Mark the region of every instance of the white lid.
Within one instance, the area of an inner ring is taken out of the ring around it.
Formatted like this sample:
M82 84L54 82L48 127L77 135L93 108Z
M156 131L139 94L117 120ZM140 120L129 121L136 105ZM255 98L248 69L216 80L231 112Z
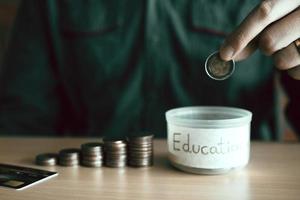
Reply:
M251 122L252 117L252 113L250 111L243 109L230 107L212 106L195 106L191 107L183 107L170 110L166 112L166 117L167 123L180 126L199 128L219 128L234 127L244 125Z

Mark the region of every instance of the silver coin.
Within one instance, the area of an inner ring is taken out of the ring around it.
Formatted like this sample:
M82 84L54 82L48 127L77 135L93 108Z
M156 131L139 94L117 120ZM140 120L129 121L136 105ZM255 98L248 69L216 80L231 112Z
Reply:
M153 156L153 153L151 152L130 152L128 156L129 159L136 157L149 157Z
M140 133L135 133L127 137L127 140L130 142L152 142L154 135L150 133L146 132L142 132Z
M106 146L104 147L104 151L125 151L127 149L127 145L122 145L124 146Z
M101 157L82 157L82 160L85 161L100 161L104 159Z
M132 148L137 147L143 147L141 148L145 147L145 148L149 147L153 147L153 143L136 143L130 142L128 146L129 148L134 147Z
M40 154L36 156L36 160L35 160L37 165L48 166L53 166L57 164L58 158L58 154L54 153L42 153L44 154Z
M208 57L206 60L205 65L205 70L209 77L215 80L224 80L230 77L233 73L235 69L235 64L234 60L226 61L224 61L220 58L219 53L220 52L215 52L209 56Z
M59 159L75 159L73 160L79 159L80 155L80 149L73 148L70 148L66 149L62 149L59 153Z
M119 160L126 160L127 159L127 155L124 155L120 156L107 156L106 155L105 160L114 160L112 161Z
M130 157L129 161L130 160L137 160L135 161L140 160L150 160L154 158L153 155L135 155L137 156Z
M85 143L81 145L81 150L84 152L101 152L102 150L102 143L92 142L88 143Z
M130 147L128 151L130 152L135 151L139 151L146 152L153 151L153 147L149 146L151 147Z
M118 163L111 162L107 162L106 161L105 166L109 167L118 168L127 166L127 162L116 162Z
M95 163L95 164L99 163L103 163L102 160L96 161L92 161L82 160L81 163Z
M73 148L70 148L66 149L62 149L59 153L59 165L64 166L75 166L79 165L80 153L80 149Z
M59 159L59 161L63 161L68 162L76 161L80 160L79 156L78 158L72 157L64 157L60 156Z
M105 156L117 156L126 155L127 153L127 151L120 150L122 151L109 151L105 152Z
M125 139L122 137L114 137L107 136L103 138L104 145L115 145L122 144L126 143Z
M127 148L126 146L105 146L104 149L105 154L107 152L126 152Z
M130 160L128 161L128 165L147 165L148 164L149 165L153 163L153 159L141 159L139 160Z
M130 142L129 141L128 148L148 148L153 147L153 142L149 143L142 143Z
M115 163L120 162L125 162L129 159L126 158L126 159L119 158L121 159L105 159L104 162L106 163L111 162Z
M153 154L153 150L151 149L146 150L140 149L141 150L137 149L135 150L128 151L128 154L136 153L137 154Z
M82 151L81 154L82 157L102 157L103 155L103 153L101 152L86 152Z
M153 158L153 155L151 154L130 154L129 156L129 160L140 159L148 159Z
M141 165L152 164L153 163L153 159L142 159L138 160L129 160L129 164L132 164L139 165L137 164Z
M114 160L105 160L105 163L126 163L127 161L127 159L118 159Z

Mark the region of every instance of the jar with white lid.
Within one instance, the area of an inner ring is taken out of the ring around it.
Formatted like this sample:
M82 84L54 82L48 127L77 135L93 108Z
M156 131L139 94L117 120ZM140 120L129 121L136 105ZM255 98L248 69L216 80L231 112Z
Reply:
M168 156L172 165L181 170L188 172L200 174L219 174L228 172L232 169L245 167L248 163L250 154L250 124L252 116L251 112L244 109L228 107L208 106L199 106L197 107L185 107L173 109L166 112L166 116L168 133Z

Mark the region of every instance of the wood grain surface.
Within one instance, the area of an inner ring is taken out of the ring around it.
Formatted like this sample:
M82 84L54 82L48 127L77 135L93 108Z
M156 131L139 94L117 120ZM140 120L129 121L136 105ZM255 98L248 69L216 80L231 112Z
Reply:
M109 168L63 167L59 166L51 167L42 167L34 165L33 161L36 154L44 152L58 152L60 149L68 147L79 147L81 143L89 141L97 141L97 139L45 138L0 138L0 163L16 164L26 166L55 171L59 172L58 176L22 191L0 188L0 200L70 200L85 199L83 200L98 199L128 199L132 200L137 199L186 200L191 199L204 200L208 199L217 200L228 200L237 199L241 200L254 199L269 200L284 199L284 200L291 199L300 200L300 144L296 143L282 144L284 143L266 143L252 142L251 149L251 159L249 165L245 168L240 170L236 170L226 174L209 176L205 175L197 175L185 173L174 169L169 163L167 159L167 145L165 140L155 140L155 163L153 167L145 168L134 168L128 167L121 169Z

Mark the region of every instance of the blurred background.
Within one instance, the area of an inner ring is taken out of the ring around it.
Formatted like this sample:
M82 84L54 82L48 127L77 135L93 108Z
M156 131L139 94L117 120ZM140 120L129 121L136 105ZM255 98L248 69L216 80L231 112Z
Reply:
M0 64L3 58L3 54L5 50L5 47L7 43L9 37L9 33L13 23L14 18L16 14L17 10L20 0L0 0Z
M18 8L20 1L21 0L0 0L0 67L1 69L1 65L3 58L3 57L10 35L10 31L13 25L14 19L17 13ZM298 141L298 139L296 135L288 125L285 120L285 119L282 113L280 123L281 123L282 131L284 132L282 140L285 141ZM283 109L285 105L288 100L284 94L284 92L281 88L279 83L277 81L277 84L279 92L279 97L282 107L277 111L283 113Z

